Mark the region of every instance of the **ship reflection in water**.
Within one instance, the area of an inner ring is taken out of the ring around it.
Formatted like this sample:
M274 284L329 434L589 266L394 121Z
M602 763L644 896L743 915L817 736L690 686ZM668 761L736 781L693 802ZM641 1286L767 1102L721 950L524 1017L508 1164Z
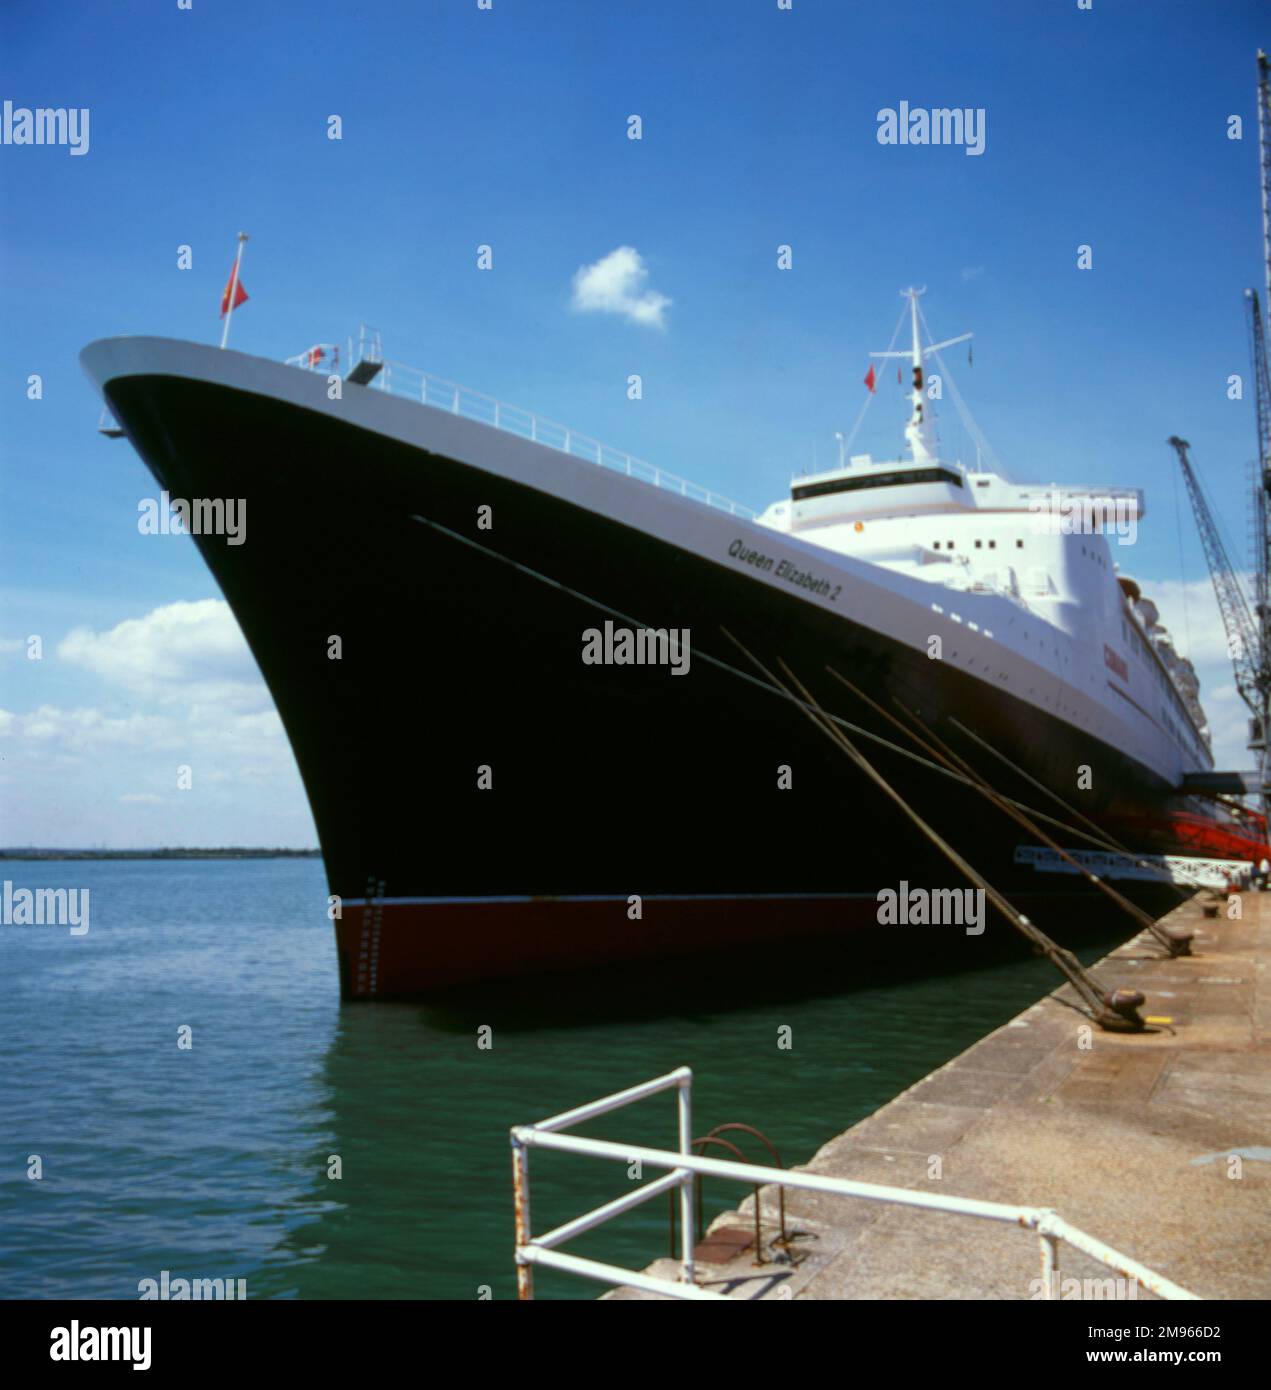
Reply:
M509 1124L558 1111L685 1063L695 1070L695 1122L701 1132L730 1119L756 1124L775 1139L787 1165L806 1161L819 1147L1059 983L1051 967L1027 956L1017 937L991 916L985 939L964 936L916 960L912 938L870 958L822 943L794 953L769 946L726 958L622 970L599 970L472 991L443 1007L407 1003L345 1006L323 1062L319 1104L331 1127L308 1153L312 1182L283 1243L263 1273L262 1291L310 1297L514 1298ZM543 1230L623 1192L630 1180L623 1167L548 1155L534 1159L535 1221ZM666 1250L667 1205L656 1201L570 1244L570 1251L637 1267ZM650 1104L593 1124L585 1132L674 1148L672 1108ZM1078 936L1082 959L1096 959L1125 937L1092 900L1095 917ZM599 1288L544 1271L536 1282L539 1297L595 1298ZM729 1183L706 1184L706 1220L743 1196ZM322 1176L334 1154L342 1161L339 1182Z

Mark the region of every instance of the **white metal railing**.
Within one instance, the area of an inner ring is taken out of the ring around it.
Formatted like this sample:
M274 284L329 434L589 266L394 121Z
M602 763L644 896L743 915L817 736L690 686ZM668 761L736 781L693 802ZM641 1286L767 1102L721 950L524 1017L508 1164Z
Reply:
M754 519L755 511L718 493L613 448L568 427L472 389L391 360L381 359L378 333L364 328L355 352L351 338L349 344L349 369L364 357L383 365L368 389L380 390L483 423L570 455L578 457L743 518ZM287 365L310 367L303 353L287 360Z
M1192 1300L1198 1297L1073 1226L1048 1208L1020 1207L698 1156L691 1152L691 1068L682 1068L540 1122L511 1128L516 1226L515 1256L519 1299L533 1298L533 1267L551 1268L612 1285L631 1287L685 1300L722 1300L725 1296L696 1285L693 1256L693 1190L696 1176L715 1176L753 1185L766 1184L1000 1221L1037 1232L1046 1299L1058 1297L1059 1244L1061 1240L1166 1300ZM628 1166L634 1161L667 1171L666 1175L537 1237L531 1235L529 1152L533 1147L615 1160ZM676 1187L680 1188L681 1280L677 1282L562 1253L555 1247ZM563 1130L671 1088L677 1091L679 1150L670 1151L564 1134Z

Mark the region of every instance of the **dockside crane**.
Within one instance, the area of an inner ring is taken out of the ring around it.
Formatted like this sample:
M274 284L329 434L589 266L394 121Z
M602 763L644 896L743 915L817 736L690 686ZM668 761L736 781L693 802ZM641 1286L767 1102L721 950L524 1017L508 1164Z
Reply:
M1258 621L1261 664L1265 672L1271 666L1271 597L1267 589L1271 570L1271 368L1268 363L1264 315L1257 291L1249 288L1246 293L1249 320L1258 452L1252 489L1251 503L1255 577L1255 608ZM1266 720L1264 711L1262 733L1265 740Z
M1256 289L1245 290L1249 326L1258 455L1251 497L1254 583L1254 604L1252 614L1220 537L1214 518L1191 464L1188 443L1174 435L1169 441L1176 451L1198 525L1228 641L1237 688L1251 713L1249 748L1257 757L1262 810L1271 817L1271 760L1268 755L1268 731L1271 726L1271 486L1271 368L1268 363L1264 309ZM1257 90L1259 173L1263 240L1265 292L1271 307L1271 62L1264 50L1257 53Z
M1190 460L1188 441L1172 435L1168 442L1175 449L1196 520L1227 638L1238 690L1256 718L1266 703L1266 693L1271 684L1267 681L1262 656L1261 631L1254 619L1221 537L1217 524Z
M1258 625L1258 702L1252 713L1250 748L1258 754L1261 778L1263 812L1271 812L1271 753L1268 748L1268 733L1271 728L1271 595L1268 588L1271 571L1271 369L1268 365L1264 308L1255 290L1246 291L1249 313L1257 443L1256 475L1251 499L1255 542L1255 603ZM1259 172L1263 239L1265 308L1271 312L1271 64L1265 51L1257 51L1257 87Z

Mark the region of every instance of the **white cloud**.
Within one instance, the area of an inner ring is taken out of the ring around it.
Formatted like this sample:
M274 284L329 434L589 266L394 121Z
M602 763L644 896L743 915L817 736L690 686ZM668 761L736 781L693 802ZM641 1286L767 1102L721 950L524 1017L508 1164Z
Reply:
M247 713L224 706L198 706L117 715L91 707L64 708L44 704L28 714L0 712L0 735L17 740L29 763L97 762L120 755L161 764L164 770L197 754L212 766L236 762L239 776L263 775L275 770L280 757L290 763L290 751L280 720L273 709ZM263 762L264 769L251 766Z
M104 632L75 628L58 646L57 656L137 695L163 702L229 704L239 709L259 709L270 701L248 647L226 601L209 599L193 602L178 602L160 607L141 618L127 620Z
M1227 639L1211 580L1207 577L1187 581L1175 580L1142 580L1143 595L1152 601L1160 612L1162 625L1167 628L1176 649L1198 666L1204 663L1223 664L1230 677L1231 668L1227 653ZM1250 587L1244 585L1247 595Z
M963 267L961 271L961 279L962 283L967 283L983 275L986 269L983 265Z
M311 816L282 723L272 708L247 713L222 704L181 706L173 704L120 714L91 707L63 708L50 705L0 718L4 752L0 770L0 844L136 846L162 844L314 844ZM192 769L192 788L179 789L178 768Z
M621 246L591 265L580 267L573 279L573 309L582 312L620 313L633 323L665 328L664 312L673 303L666 295L643 288L649 274L641 256L632 246Z
M29 710L0 710L0 844L146 846L256 844L312 845L316 840L312 819L283 726L230 609L223 600L173 603L100 631L81 626L59 643L57 657L81 673L75 695L64 704L43 703ZM192 786L181 789L178 769L192 768Z

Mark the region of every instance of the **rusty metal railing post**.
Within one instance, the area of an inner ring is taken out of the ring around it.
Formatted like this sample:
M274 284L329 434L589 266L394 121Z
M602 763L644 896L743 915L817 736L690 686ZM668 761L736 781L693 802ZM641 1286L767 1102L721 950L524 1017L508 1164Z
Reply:
M688 1170L680 1191L680 1220L682 1235L681 1258L681 1283L695 1283L693 1221L694 1192L697 1176ZM692 1129L691 1096L692 1072L685 1068L685 1075L680 1079L677 1089L677 1100L679 1152L687 1157L692 1151Z
M518 1300L529 1301L534 1297L532 1266L523 1258L522 1251L528 1248L531 1242L529 1175L528 1149L521 1139L518 1131L514 1129L511 1133L514 1189L515 1233Z

